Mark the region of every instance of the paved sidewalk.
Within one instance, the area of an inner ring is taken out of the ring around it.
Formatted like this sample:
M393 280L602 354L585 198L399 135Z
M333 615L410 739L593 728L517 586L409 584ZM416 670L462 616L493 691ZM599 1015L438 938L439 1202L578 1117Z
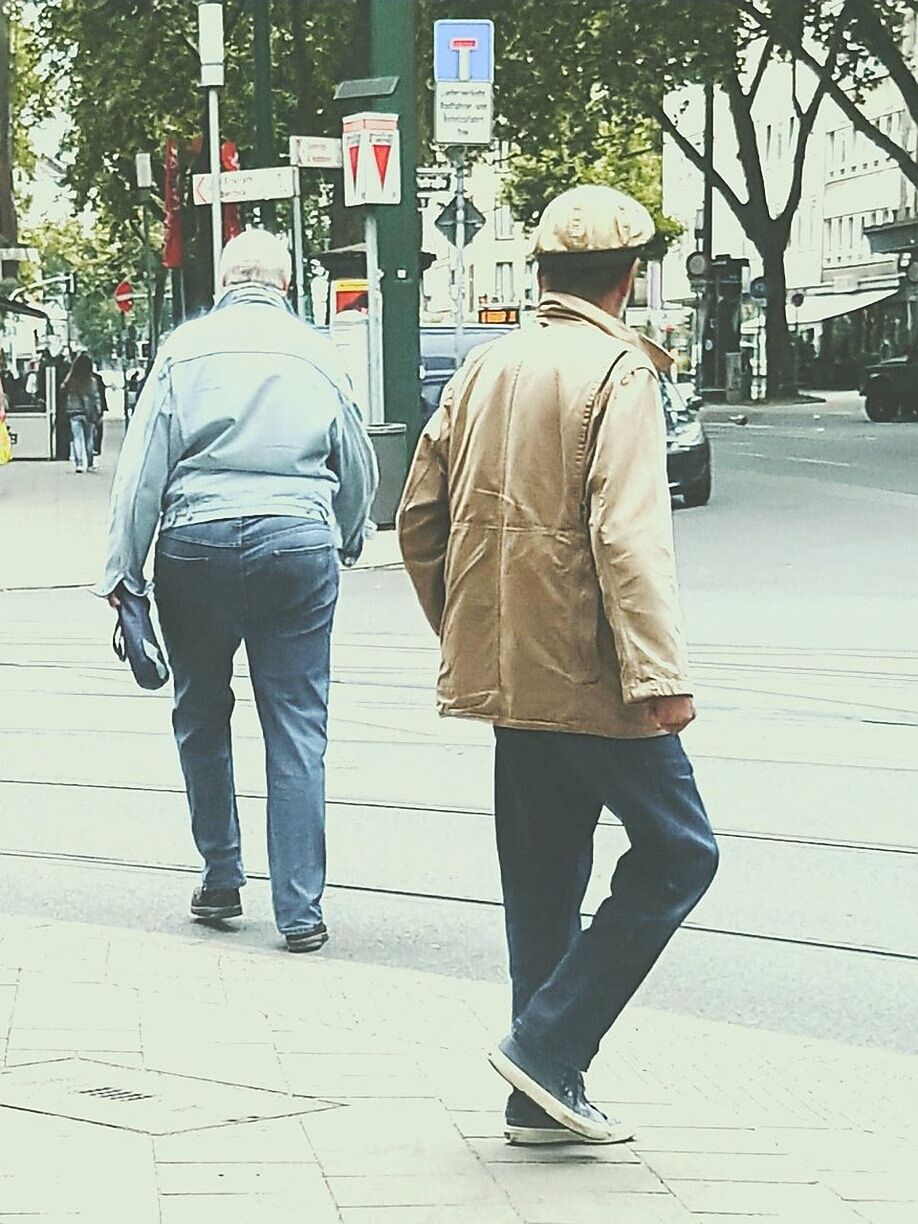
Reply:
M639 1126L634 1144L604 1148L519 1149L501 1140L502 1083L485 1063L484 1050L504 1029L504 989L399 970L336 962L327 951L312 957L233 951L229 934L201 940L4 917L0 932L0 1220L140 1224L281 1224L295 1220L318 1224L695 1224L767 1218L794 1224L903 1224L918 1216L918 1187L914 1175L918 1059L634 1010L610 1039L591 1075L593 1094Z

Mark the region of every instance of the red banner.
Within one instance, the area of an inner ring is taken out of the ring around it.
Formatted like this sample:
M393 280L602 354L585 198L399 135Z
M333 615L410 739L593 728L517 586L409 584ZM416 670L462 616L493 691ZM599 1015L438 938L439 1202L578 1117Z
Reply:
M164 214L165 218L163 264L167 268L180 268L183 264L183 244L181 194L179 183L180 172L177 143L171 139L166 142L164 165L165 169L164 190Z
M238 204L223 205L223 240L225 244L243 231L241 212ZM224 172L240 170L240 162L238 150L236 144L231 141L225 141L221 146L221 167Z

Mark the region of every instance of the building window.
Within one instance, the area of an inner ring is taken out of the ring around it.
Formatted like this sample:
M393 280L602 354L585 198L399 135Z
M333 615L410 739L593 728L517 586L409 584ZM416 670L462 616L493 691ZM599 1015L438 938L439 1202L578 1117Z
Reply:
M501 203L495 207L494 215L495 235L497 239L502 240L512 239L514 235L513 232L513 218L509 204Z
M514 269L512 262L497 262L495 266L495 298L498 304L505 305L515 302Z
M535 260L531 259L526 261L525 269L524 300L527 304L535 301L537 291L536 272L536 265Z
M827 164L829 177L834 177L836 170L836 138L837 134L834 130L827 134Z

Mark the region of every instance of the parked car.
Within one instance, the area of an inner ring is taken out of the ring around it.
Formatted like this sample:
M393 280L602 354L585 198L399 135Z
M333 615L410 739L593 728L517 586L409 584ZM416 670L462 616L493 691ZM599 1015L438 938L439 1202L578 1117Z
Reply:
M703 506L710 500L712 489L711 447L698 414L701 402L697 396L686 396L682 387L667 376L660 375L660 388L667 429L667 465L671 494L680 498L686 507ZM437 409L444 387L454 373L455 362L430 352L424 367L421 382L422 419L425 423ZM487 339L493 338L494 329L487 328ZM435 329L422 329L422 347L426 331Z
M680 497L686 507L704 506L709 502L712 491L712 470L711 447L698 412L702 402L696 395L686 399L680 386L665 375L661 375L659 381L667 429L667 468L671 494Z
M916 341L906 355L883 360L865 369L860 392L865 396L865 412L870 421L881 422L893 421L900 416L906 418L918 416L918 341Z

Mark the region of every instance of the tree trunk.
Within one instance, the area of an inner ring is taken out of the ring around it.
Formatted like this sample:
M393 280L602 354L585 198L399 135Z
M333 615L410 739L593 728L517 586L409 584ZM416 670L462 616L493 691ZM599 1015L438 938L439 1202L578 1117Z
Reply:
M760 244L760 251L763 261L763 272L768 288L765 318L767 375L766 392L768 399L780 398L794 391L793 355L786 313L787 290L785 264L785 251L782 242Z

